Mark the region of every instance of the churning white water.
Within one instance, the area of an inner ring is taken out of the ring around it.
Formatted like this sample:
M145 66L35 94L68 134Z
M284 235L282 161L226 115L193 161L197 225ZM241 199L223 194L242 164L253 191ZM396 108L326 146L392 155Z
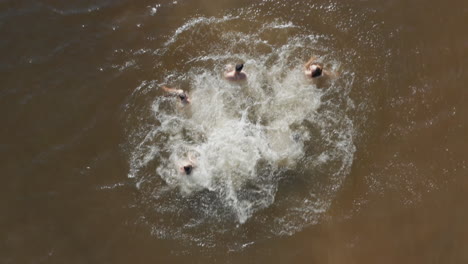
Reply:
M154 115L161 124L156 133L168 135L163 147L169 153L168 157L160 158L160 165L157 170L158 175L169 185L179 188L184 196L205 189L218 193L224 204L235 212L238 222L243 223L256 211L273 203L277 182L274 177L276 171L282 168L295 168L298 159L304 156L304 145L310 138L307 128L302 124L306 120L313 121L320 103L321 92L303 77L298 69L283 71L284 65L265 66L265 60L247 60L245 71L250 75L246 84L229 83L221 77L222 68L191 74L187 77L193 85L191 89L192 105L181 110L165 109L161 106L166 98L157 98L153 105ZM190 176L180 173L178 169L190 154L195 159L196 167ZM255 186L255 195L239 195L247 184ZM259 166L272 168L267 171ZM288 59L280 57L279 60Z
M217 235L226 234L243 237L240 241L252 241L240 231L248 223L259 226L264 237L293 233L315 222L328 207L350 169L355 149L353 142L354 125L346 111L354 105L347 95L354 75L339 67L340 63L328 50L325 44L330 37L311 33L288 21L275 20L264 23L245 20L238 16L217 17L197 17L186 22L154 53L161 57L159 70L166 72L162 79L144 82L135 90L134 99L143 110L137 113L142 116L133 119L138 125L130 132L131 152L129 177L134 178L142 194L143 204L154 214L153 231L157 236L192 240L204 246ZM303 62L316 53L324 54L321 58L328 69L341 72L339 79L315 84L303 74ZM181 88L188 92L193 103L183 108L175 98L165 96L159 91L155 97L147 98L151 91L157 91L162 84ZM222 78L226 65L244 62L247 81L233 84ZM197 164L189 176L178 170L190 158ZM180 60L176 67L165 69L165 61Z

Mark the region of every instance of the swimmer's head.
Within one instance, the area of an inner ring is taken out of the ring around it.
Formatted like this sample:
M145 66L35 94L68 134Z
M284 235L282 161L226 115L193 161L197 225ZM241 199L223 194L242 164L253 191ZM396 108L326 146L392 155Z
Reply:
M190 174L193 168L193 166L191 165L185 165L187 166L183 166L184 172L188 175Z
M235 68L236 72L239 72L237 73L241 72L244 66L244 64L237 64Z
M311 77L313 78L318 77L322 75L322 68L319 64L315 63L314 63L310 65Z
M187 99L187 97L185 93L179 93L178 95L181 100L183 101Z
M312 78L318 77L322 75L322 67L319 65L315 63L314 63L310 65L311 75Z

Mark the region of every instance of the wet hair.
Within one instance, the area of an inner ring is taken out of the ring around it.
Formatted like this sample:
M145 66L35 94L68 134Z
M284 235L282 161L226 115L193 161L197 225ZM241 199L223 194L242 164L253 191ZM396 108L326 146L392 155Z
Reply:
M322 74L322 69L319 65L315 64L318 67L314 68L316 69L312 71L312 75L311 73L312 78L321 76Z
M187 175L189 175L191 172L193 168L193 166L191 165L187 165L183 167L184 170Z
M179 93L178 95L181 100L185 100L187 97L185 93Z
M235 68L236 72L239 72L243 69L244 65L245 64L237 64Z

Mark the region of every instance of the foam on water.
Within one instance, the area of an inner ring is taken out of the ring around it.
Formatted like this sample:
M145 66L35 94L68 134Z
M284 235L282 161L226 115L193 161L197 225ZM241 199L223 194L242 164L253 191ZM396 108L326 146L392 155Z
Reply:
M145 207L154 212L154 220L149 220L156 236L194 242L205 247L216 246L216 236L230 236L234 248L241 249L256 239L280 235L290 235L316 222L328 208L351 167L355 150L354 142L355 127L347 112L355 106L348 95L355 75L343 68L339 79L317 86L303 76L302 64L311 54L327 52L327 68L335 70L341 67L341 61L330 52L332 37L312 33L290 21L274 20L261 23L250 20L244 29L232 29L232 24L246 23L241 16L229 15L220 17L197 17L190 19L176 31L155 54L186 58L186 64L179 69L168 72L164 80L142 82L133 95L135 101L148 95L148 91L158 89L162 83L174 84L189 92L193 104L182 109L173 98L157 96L147 105L151 117L135 117L139 125L129 133L131 149L129 177L134 177L143 198ZM221 77L227 63L245 62L244 71L249 75L246 83L229 83ZM179 168L190 156L196 161L196 167L190 176L179 173ZM187 51L199 44L204 48L188 56ZM256 231L253 239L246 234L253 226Z
M191 74L189 78L193 84L192 97L193 103L189 113L175 112L171 109L165 110L162 106L167 98L157 98L153 105L153 111L161 126L157 128L156 134L170 135L162 146L170 156L161 159L157 172L169 185L177 186L186 195L205 189L218 193L224 204L232 209L241 223L245 222L253 212L272 203L277 182L273 178L274 172L280 168L293 168L297 160L304 155L304 141L308 139L307 130L299 125L306 119L313 117L320 104L320 91L296 76L301 76L299 71L290 71L282 79L274 76L281 76L281 67L277 65L271 68L264 67L263 60L247 65L246 70L249 74L249 82L244 85L226 83L216 71ZM197 167L190 177L182 175L177 171L189 154L196 156ZM253 184L257 195L240 198L238 193L244 191L245 184ZM263 166L275 168L259 176L261 170L257 167L261 161ZM269 90L262 89L262 85L268 85ZM272 178L265 182L263 178ZM293 128L294 124L300 127Z

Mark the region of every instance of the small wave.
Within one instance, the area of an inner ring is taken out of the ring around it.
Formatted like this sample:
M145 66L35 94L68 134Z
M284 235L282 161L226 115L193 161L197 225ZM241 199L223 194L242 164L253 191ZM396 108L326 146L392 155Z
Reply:
M220 23L228 21L239 18L239 17L235 16L231 16L227 15L220 19L215 17L206 18L204 17L200 17L194 18L190 20L182 26L177 29L171 38L167 41L166 41L164 45L167 46L171 45L173 43L178 39L179 35L201 24L210 25L214 23Z
M100 186L99 189L102 190L110 190L118 188L125 186L125 184L123 183L115 183L115 184Z
M63 16L78 15L85 14L89 14L98 12L105 8L116 5L116 1L113 1L105 0L103 1L98 1L97 3L90 5L85 6L73 5L69 5L68 4L66 8L61 8L55 5L54 6L50 5L47 6L48 9L54 13Z

